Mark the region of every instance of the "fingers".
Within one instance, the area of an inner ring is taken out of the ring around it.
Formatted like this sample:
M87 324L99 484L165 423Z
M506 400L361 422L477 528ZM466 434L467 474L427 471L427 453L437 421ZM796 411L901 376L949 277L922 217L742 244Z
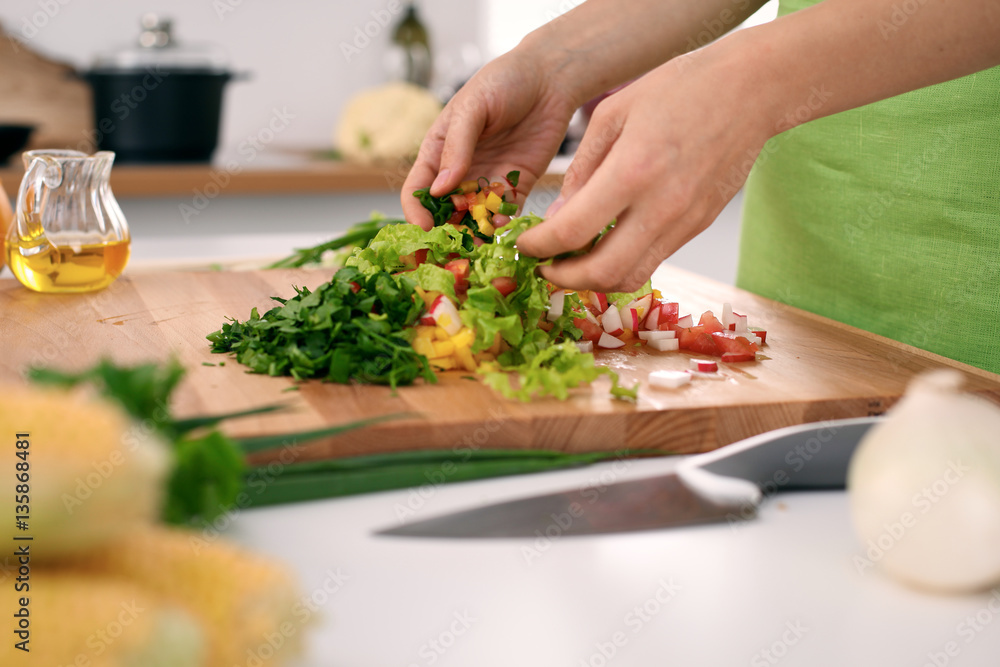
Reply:
M630 292L639 289L650 277L663 260L672 254L698 232L690 233L691 220L685 218L673 221L658 237L651 238L650 230L660 228L663 222L651 216L649 211L639 212L631 209L620 215L617 224L590 253L558 262L541 268L542 276L554 284L571 289L590 289L607 292Z
M430 230L433 225L433 217L413 194L416 190L428 187L432 182L437 172L446 131L448 124L444 111L428 132L421 144L416 160L408 173L401 190L401 204L405 219L412 224L416 224L425 230Z
M470 168L474 150L486 124L486 105L473 93L455 100L451 110L441 151L437 175L431 186L431 195L442 196L456 188Z
M623 120L610 105L602 103L594 113L564 178L559 197L549 208L546 215L553 216L564 205L566 201L576 194L593 175L597 168L604 160L622 132Z
M630 199L629 189L624 186L612 159L601 164L583 189L570 199L551 217L541 224L523 233L518 239L517 248L528 256L541 257L550 257L563 253L585 248L606 225L628 207Z

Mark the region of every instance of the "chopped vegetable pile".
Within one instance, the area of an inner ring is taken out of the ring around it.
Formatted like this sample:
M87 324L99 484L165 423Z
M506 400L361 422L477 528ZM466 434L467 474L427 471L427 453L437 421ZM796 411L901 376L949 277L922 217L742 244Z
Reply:
M495 236L496 229L507 224L518 209L516 201L520 171L510 171L502 180L498 178L491 181L485 177L460 183L460 187L441 197L431 196L428 187L413 193L432 214L435 226L450 224L460 227L466 227L474 237L484 241L489 241Z
M376 219L353 227L346 237L303 251L276 265L297 266L316 261L328 250L353 248L342 269L315 291L296 287L296 295L261 315L254 308L246 322L233 319L208 336L214 353L231 353L254 372L331 381L407 385L420 378L434 383L436 371L458 370L478 374L486 384L504 396L527 401L536 396L568 397L568 390L608 374L614 397L635 399L638 390L620 387L614 371L594 364L593 348L616 349L630 344L662 351L683 350L715 356L726 362L752 361L767 332L747 328L747 319L725 307L721 321L708 310L695 325L690 315L681 316L678 303L665 300L649 283L633 294L574 292L556 288L537 274L536 267L549 261L519 255L515 246L520 233L543 221L533 214L512 219L519 172L510 172L502 181L467 181L448 195L433 198L425 188L414 193L431 213L435 224L429 232L417 226Z

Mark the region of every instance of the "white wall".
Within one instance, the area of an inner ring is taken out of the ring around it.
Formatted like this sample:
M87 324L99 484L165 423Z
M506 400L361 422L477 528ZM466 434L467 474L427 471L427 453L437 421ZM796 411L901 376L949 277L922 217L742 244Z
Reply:
M22 36L33 49L85 68L96 54L131 42L138 36L138 17L147 10L174 18L175 34L181 41L217 43L227 50L235 69L253 74L249 81L230 84L226 94L221 143L222 148L235 146L268 123L274 107L287 108L296 118L280 137L280 145L314 148L328 148L339 111L351 94L384 80L383 56L390 39L392 25L399 20L403 3L398 0L286 0L280 3L260 0L162 0L138 3L128 0L4 0L0 7L0 19L9 33ZM425 0L417 6L430 31L436 58L442 66L454 61L465 45L466 54L479 39L479 2L464 0ZM375 33L367 47L361 38L359 52L345 56L340 43L353 46L359 30ZM380 27L374 15L390 19L388 28Z

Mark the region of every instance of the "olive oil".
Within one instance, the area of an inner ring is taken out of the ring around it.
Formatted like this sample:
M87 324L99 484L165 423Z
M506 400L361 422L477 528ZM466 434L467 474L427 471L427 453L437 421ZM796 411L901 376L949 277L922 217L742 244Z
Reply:
M104 288L114 281L123 271L130 255L130 243L128 239L106 243L86 243L64 242L55 243L43 236L37 240L7 240L6 249L7 264L21 283L34 291L49 293L88 292Z

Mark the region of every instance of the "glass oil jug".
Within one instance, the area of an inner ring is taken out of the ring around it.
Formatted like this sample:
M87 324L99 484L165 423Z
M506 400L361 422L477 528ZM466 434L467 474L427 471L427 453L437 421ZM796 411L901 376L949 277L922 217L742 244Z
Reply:
M114 156L113 152L99 152L92 155L70 150L36 150L23 153L25 172L18 194L14 218L6 236L6 259L11 271L23 285L37 292L86 292L102 289L114 281L122 272L129 258L130 236L124 216L110 189L109 178Z

